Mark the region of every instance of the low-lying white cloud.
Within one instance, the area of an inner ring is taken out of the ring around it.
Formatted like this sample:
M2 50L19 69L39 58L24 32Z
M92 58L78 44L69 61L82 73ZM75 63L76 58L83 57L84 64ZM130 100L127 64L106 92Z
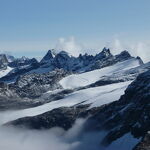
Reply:
M67 140L70 138L75 138L79 132L78 129L78 125L81 124L83 125L84 121L85 120L78 119L80 120L77 120L74 126L68 131L67 132L65 131L61 128L56 127L48 130L33 130L11 127L0 127L0 149L7 150L51 150L70 150L75 148L79 143L80 142L73 141L71 142Z
M140 139L135 139L130 133L124 136L117 140L112 144L107 147L102 146L100 143L107 133L106 131L98 131L88 132L86 129L86 132L83 128L86 120L84 119L78 119L75 123L72 128L67 131L66 131L61 128L56 127L48 130L31 130L23 128L9 127L0 126L0 149L3 150L120 150L118 149L125 150L130 150L138 143Z
M85 150L90 150L91 146L90 145L91 143L89 139L92 135L93 136L97 135L98 137L97 133L95 134L90 134L91 136L87 136L83 137L83 140L81 135L83 131L83 126L86 120L84 119L77 119L73 127L67 131L66 131L61 128L56 127L48 130L32 130L19 128L11 127L0 127L0 149L3 150L84 150L80 147L83 147L87 149ZM92 150L98 150L99 148L99 143L100 139L98 138L94 140L94 144L92 140L93 145L93 149Z

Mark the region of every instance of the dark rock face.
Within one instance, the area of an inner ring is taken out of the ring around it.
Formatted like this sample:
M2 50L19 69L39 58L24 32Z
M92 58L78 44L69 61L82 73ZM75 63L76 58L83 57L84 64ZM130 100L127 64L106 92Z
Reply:
M150 150L150 134L148 133L144 136L146 137L143 137L142 141L138 144L137 144L133 150Z
M17 126L30 128L33 129L49 129L53 127L60 127L66 130L70 129L74 123L75 123L76 119L81 118L85 118L89 116L93 115L97 112L98 112L100 108L93 108L89 110L86 109L90 106L88 105L78 105L80 106L68 107L64 107L58 108L40 115L32 117L27 117L21 118L11 122L7 123L7 125L13 125ZM86 127L86 128L90 130L89 125L88 123Z
M88 106L81 106L79 107L73 108L64 107L56 109L53 110L45 113L44 114L33 117L29 117L21 118L15 121L13 121L7 124L12 124L16 126L20 126L27 127L33 129L48 129L54 127L61 127L67 130L72 127L72 126L77 118L78 118L80 113L84 112L87 107Z
M35 69L39 68L39 63L35 61L35 64L34 62L31 64L26 66L22 66L14 68L12 71L5 76L1 78L0 79L1 82L5 82L14 81L21 75L23 75L29 72L30 71L34 70Z
M11 97L1 96L0 97L0 111L11 110L16 110L29 108L34 107L41 105L42 105L42 102L36 101L32 101L28 99L19 98L17 95L13 95L13 97L9 98Z
M14 95L16 97L34 99L39 97L44 93L50 90L61 89L61 87L58 82L64 77L68 75L68 72L65 71L60 69L57 69L57 70L50 72L42 74L35 74L37 73L23 75L18 77L16 80L16 82L8 85L8 84L1 82L0 87L0 91L1 95L5 96L8 98L9 98ZM5 86L6 88L3 87Z
M41 65L43 65L47 63L50 63L51 64L54 58L55 54L54 50L49 50L47 53L40 62Z
M121 60L125 60L129 58L131 58L131 56L128 51L124 50L126 51L122 51L119 55L116 55L116 59Z
M112 57L113 56L110 51L110 49L107 49L105 46L102 51L103 52L101 52L95 56L97 60L99 60L104 59L108 57Z
M131 132L134 137L143 137L150 129L150 78L150 70L138 76L136 80L129 86L125 92L125 94L121 97L119 101L117 101L105 106L101 111L94 115L91 119L96 120L97 124L95 127L97 129L103 129L103 128L109 131L107 135L103 141L103 144L109 144L117 139L121 137L125 134L129 132Z
M15 89L15 91L20 97L35 98L39 97L40 96L45 92L49 91L50 90L60 89L61 87L58 83L61 79L67 75L67 72L63 70L56 70L51 72L43 74L30 74L24 75L19 77L15 83L15 84L10 85L9 88L13 90Z
M7 68L8 61L6 55L4 54L0 54L0 69L4 69Z
M15 59L13 56L5 55L6 54L1 54L0 57L0 63L1 69L6 70L8 66L13 68L15 68L6 75L1 78L0 79L1 82L7 82L12 81L17 79L17 77L30 71L34 69L36 69L40 66L39 65L38 61L34 58L30 59L25 57Z

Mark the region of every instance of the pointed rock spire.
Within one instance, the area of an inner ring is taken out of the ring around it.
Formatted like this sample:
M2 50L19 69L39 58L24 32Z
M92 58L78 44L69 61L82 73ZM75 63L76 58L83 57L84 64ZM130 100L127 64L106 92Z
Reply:
M111 53L109 48L104 47L102 51L100 53L96 55L97 59L102 59L113 56Z
M40 63L43 63L51 61L53 58L54 60L54 58L56 54L54 49L50 50L48 50L47 54L44 56Z

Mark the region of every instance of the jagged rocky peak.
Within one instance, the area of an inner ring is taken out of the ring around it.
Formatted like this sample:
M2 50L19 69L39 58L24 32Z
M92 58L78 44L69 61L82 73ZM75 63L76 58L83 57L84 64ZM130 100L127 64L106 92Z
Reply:
M128 51L126 50L125 50L120 53L121 54L116 55L117 60L118 59L125 60L131 58L132 58L132 57Z
M139 75L135 81L130 84L126 90L124 95L119 99L119 101L114 102L107 106L103 108L103 109L100 113L96 114L95 118L96 118L103 124L102 126L109 131L105 138L104 137L104 142L105 144L109 144L128 133L132 133L133 137L139 138L145 136L150 129L150 119L149 121L150 115L149 111L150 109L150 70L147 71ZM99 123L100 127L101 129L101 123L100 125Z
M102 53L106 56L112 55L109 48L104 47L102 51Z
M23 56L20 58L14 59L11 63L10 61L8 65L11 67L15 67L14 68L22 66L24 66L34 64L39 62L34 58L31 58L31 59L27 57Z
M70 63L71 59L72 61L72 57L69 55L70 54L65 51L61 51L55 56L54 60L53 65L54 63L55 68L62 68L66 70L69 70L71 64Z
M8 62L8 60L5 54L0 54L0 68L3 68L7 66Z
M111 54L111 53L109 48L104 47L102 51L98 54L96 56L97 59L102 59L114 56Z
M69 53L63 50L62 51L58 50L57 49L57 53L56 50L49 50L45 56L43 58L40 63L41 67L45 67L44 68L48 67L52 70L54 70L57 68L62 68L69 71L78 72L84 72L102 68L108 66L112 65L118 62L124 61L128 59L133 58L130 54L126 51L121 52L119 55L114 56L111 52L109 48L104 47L101 52L94 56L93 55L83 54L85 55L79 54L79 56L77 57L71 56Z
M120 55L128 57L131 57L130 53L126 50L125 50L121 52Z
M57 55L57 53L55 49L51 49L50 51L49 49L46 55L53 58Z
M130 53L126 50L122 51L120 54L116 55L115 56L116 60L119 61L123 61L131 58L135 58L136 57L132 57ZM142 60L138 55L136 58L139 62L140 65L144 64Z
M41 62L49 60L54 58L56 54L54 49L50 49L52 50L48 50L48 51L41 61Z

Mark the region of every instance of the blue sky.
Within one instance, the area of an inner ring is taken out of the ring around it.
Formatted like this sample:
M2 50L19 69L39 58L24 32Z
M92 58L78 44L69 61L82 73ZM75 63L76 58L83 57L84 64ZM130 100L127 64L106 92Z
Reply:
M145 49L148 49L149 45L150 35L150 0L0 0L0 50L9 52L17 56L25 55L30 57L44 55L47 50L51 48L72 48L71 52L74 53L74 48L78 52L82 49L100 49L106 45L111 46L117 49L126 48L139 48L138 44L144 45ZM119 44L119 48L115 45ZM96 52L91 50L90 52Z

